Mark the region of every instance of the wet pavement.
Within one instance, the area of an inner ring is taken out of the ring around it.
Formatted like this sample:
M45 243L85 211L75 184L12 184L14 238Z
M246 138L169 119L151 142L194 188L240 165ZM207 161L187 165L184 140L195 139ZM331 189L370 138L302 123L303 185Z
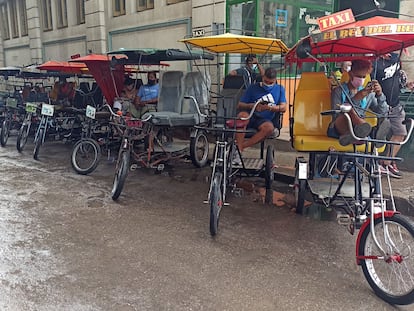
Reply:
M72 147L59 143L49 144L42 149L38 161L33 160L30 145L22 155L17 152L12 138L8 145L0 150L0 310L412 310L412 306L404 307L391 307L374 295L355 261L355 237L329 217L320 220L317 216L301 217L292 212L292 191L286 183L274 182L275 204L264 204L260 194L263 181L255 178L252 193L246 190L242 197L229 197L231 205L223 208L218 235L212 239L209 233L209 207L202 203L207 197L209 168L197 169L187 162L175 162L173 168L160 174L142 169L130 173L119 201L115 203L110 197L114 167L112 162L103 159L95 172L88 176L77 175L71 168L69 158ZM279 170L288 169L286 163L279 162Z

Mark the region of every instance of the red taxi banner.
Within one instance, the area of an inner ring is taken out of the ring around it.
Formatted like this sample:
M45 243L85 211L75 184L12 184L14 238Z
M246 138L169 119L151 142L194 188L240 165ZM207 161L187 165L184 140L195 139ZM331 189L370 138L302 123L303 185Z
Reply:
M351 9L345 9L347 10L340 11L330 15L319 17L317 20L319 27L319 29L321 32L336 28L355 22L355 19L353 13Z
M380 25L362 26L343 29L337 29L317 34L312 35L314 42L321 42L329 40L334 40L350 38L362 37L383 35L414 34L414 24L391 24L389 25Z

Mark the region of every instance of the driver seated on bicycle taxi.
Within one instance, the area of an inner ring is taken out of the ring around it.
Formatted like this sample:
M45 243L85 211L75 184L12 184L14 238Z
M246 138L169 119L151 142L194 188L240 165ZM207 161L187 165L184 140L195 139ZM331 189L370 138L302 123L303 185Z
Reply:
M158 102L159 86L157 82L156 72L148 72L147 77L147 84L141 86L138 91L135 101L133 102L133 106L131 110L131 114L135 117L140 118L144 113L149 112L156 111L156 106Z
M356 136L365 138L370 134L372 129L370 124L364 119L366 110L369 109L376 113L385 115L389 109L386 98L378 81L374 80L364 88L363 84L366 77L372 69L372 65L370 61L362 59L352 60L351 70L349 72L349 81L344 83L332 90L331 97L332 110L337 110L340 104L350 105L347 95L351 98L353 107L348 113L352 122L354 132ZM342 113L334 116L326 134L330 137L339 138L339 143L344 146L354 143L354 140L350 133L350 131L346 117ZM387 130L380 127L377 132L377 139L383 139L386 134Z
M132 78L128 77L126 77L124 81L123 88L122 92L121 90L120 98L116 98L114 101L113 108L118 111L122 111L123 116L124 115L128 115L127 114L130 109L130 107L135 100L136 98L137 91L136 87L135 82Z
M248 122L246 121L242 129L251 128L258 130L251 138L245 139L245 132L237 132L235 136L237 145L240 152L272 135L274 130L274 121L279 113L285 112L286 108L286 99L284 87L277 83L277 72L275 68L267 68L262 77L262 82L255 83L249 86L240 100L237 107L240 112L238 114L238 118L244 118L248 117L251 110L256 102L261 99L263 103L259 103L256 107L256 110ZM237 151L233 160L235 164L240 164L239 153Z

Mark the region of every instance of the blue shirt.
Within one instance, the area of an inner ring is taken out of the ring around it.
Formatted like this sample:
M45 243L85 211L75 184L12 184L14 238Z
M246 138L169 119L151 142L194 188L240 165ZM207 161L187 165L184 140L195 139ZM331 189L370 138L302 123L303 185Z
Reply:
M241 98L240 101L244 103L255 103L259 99L264 96L268 95L270 93L273 97L276 105L286 102L285 91L284 87L276 83L268 92L264 87L263 88L261 83L255 83L249 87ZM274 119L276 112L266 111L260 112L255 112L255 114L267 120L271 121Z
M159 85L158 83L153 85L145 84L147 85L142 85L138 91L138 96L140 97L141 101L147 101L149 100L158 98L159 89Z

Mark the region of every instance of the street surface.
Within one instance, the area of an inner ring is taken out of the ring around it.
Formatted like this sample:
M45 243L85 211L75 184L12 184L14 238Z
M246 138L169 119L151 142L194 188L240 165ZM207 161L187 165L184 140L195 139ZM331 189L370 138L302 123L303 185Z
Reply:
M291 210L291 195L286 184L274 183L274 189L282 193L277 205L264 204L259 194L246 192L243 197L230 196L231 205L223 208L218 235L213 240L209 233L209 207L202 203L207 197L209 168L195 169L191 163L176 163L173 169L159 174L141 169L130 173L118 202L113 202L110 196L115 165L103 159L97 170L88 176L77 175L70 166L71 146L60 143L49 143L40 151L39 162L32 159L32 144L20 155L16 150L13 136L6 147L0 150L0 310L122 310L348 310L414 310L414 306L398 307L389 306L374 295L355 261L355 238L333 220L323 220L295 215Z

